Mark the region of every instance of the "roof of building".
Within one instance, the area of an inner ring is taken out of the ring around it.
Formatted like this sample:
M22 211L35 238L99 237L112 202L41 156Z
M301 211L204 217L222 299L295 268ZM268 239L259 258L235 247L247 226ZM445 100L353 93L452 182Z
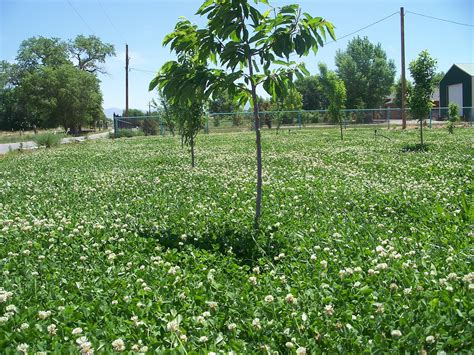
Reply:
M474 63L457 63L453 64L455 65L462 70L471 76L474 76Z

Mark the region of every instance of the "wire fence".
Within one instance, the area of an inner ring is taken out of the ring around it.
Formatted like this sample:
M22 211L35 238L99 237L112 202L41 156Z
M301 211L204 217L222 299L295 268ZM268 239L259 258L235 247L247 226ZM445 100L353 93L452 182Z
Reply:
M286 129L317 128L338 126L341 122L332 120L328 110L305 110L283 111L263 111L259 113L261 129L275 130ZM178 131L174 120L167 120L161 115L151 115L147 116L129 117L114 116L114 132L116 137L127 137L139 135L173 135ZM390 128L402 125L402 110L398 108L382 108L378 109L344 109L341 123L345 127L365 127ZM207 113L203 133L219 133L255 130L255 124L252 111L242 111L240 112L216 113ZM443 125L448 119L448 107L437 107L432 109L425 123L428 127ZM474 121L474 111L472 107L463 107L459 109L460 122L471 126ZM410 110L406 109L405 113L408 126L419 125L418 121L412 117Z

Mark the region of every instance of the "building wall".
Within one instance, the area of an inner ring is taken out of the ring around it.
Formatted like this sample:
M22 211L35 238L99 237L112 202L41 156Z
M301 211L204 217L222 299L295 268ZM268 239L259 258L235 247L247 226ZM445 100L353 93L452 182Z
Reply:
M457 66L453 65L443 78L440 83L440 107L447 107L449 103L448 102L448 86L450 85L462 83L463 85L463 107L472 107L473 103L473 88L474 82L473 77L459 68Z

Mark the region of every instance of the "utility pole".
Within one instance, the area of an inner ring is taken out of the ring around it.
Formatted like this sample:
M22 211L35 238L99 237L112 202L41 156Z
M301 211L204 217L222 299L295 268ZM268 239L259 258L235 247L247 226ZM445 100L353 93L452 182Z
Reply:
M402 128L406 129L407 125L406 121L405 106L406 88L405 69L405 49L404 26L404 7L401 7L400 10L401 37L401 106Z
M128 83L129 65L128 46L128 44L126 44L126 68L125 66L126 72L126 98L125 113L125 117L128 117L129 102L128 91Z

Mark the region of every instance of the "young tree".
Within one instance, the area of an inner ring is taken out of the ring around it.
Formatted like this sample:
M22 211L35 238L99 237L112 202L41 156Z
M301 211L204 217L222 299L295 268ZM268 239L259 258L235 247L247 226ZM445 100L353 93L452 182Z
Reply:
M453 134L454 132L455 123L459 120L459 114L458 116L459 110L459 106L455 103L450 103L448 109L448 122L447 126L449 134Z
M423 139L423 123L430 111L432 107L431 95L432 95L434 88L434 80L436 73L437 62L429 54L426 50L420 53L416 59L410 63L409 68L412 77L414 81L414 85L408 102L411 112L415 118L419 120L420 124L420 136L421 148L424 144Z
M325 64L320 63L319 65L321 81L329 100L328 112L334 122L338 122L340 126L340 136L343 141L343 124L344 116L342 111L345 107L346 95L346 90L343 81L337 76L335 72L328 70Z
M356 37L348 43L346 51L337 50L335 59L338 75L344 82L347 92L347 106L350 108L378 108L383 102L386 96L390 94L396 72L394 60L388 60L385 52L382 48L380 44L375 45L370 42L367 37L362 38Z
M301 78L308 73L304 66L289 60L290 54L295 53L299 56L307 55L310 50L317 51L318 47L323 45L328 32L335 39L333 25L320 17L313 17L307 13L303 13L298 5L287 5L280 8L269 7L268 0L253 0L257 4L268 5L268 10L262 13L247 0L224 1L220 0L206 0L196 14L208 17L205 28L199 29L186 20L181 20L176 26L175 31L165 38L164 45L168 44L177 54L188 53L191 48L197 61L204 66L198 70L191 83L187 74L177 74L181 69L173 62L165 64L165 67L175 66L175 75L169 76L159 74L152 82L151 88L159 84L165 94L173 92L173 96L178 96L189 99L201 90L207 98L216 90L227 89L232 96L237 96L240 105L250 102L253 109L255 123L257 172L256 201L254 228L258 230L261 213L262 187L262 159L260 121L258 106L257 87L261 84L265 91L275 98L284 95L293 84L293 75ZM220 69L204 69L209 62L216 64Z

